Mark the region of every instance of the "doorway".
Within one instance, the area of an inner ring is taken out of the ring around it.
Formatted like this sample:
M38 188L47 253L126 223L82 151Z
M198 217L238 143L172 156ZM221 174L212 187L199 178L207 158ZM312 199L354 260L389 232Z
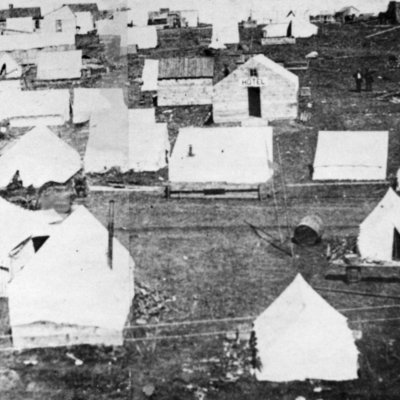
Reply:
M394 229L393 242L393 247L392 258L395 260L400 260L400 234L397 229Z
M260 117L261 119L261 105L260 88L258 87L249 87L248 90L249 115L249 116Z

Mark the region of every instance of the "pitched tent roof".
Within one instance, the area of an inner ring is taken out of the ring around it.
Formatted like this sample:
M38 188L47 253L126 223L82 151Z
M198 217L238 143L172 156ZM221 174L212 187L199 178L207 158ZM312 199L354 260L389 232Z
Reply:
M76 12L75 14L77 23L77 27L80 27L79 34L86 34L89 32L94 30L93 17L91 13L89 12Z
M108 230L83 206L79 206L60 226L18 275L10 282L9 289L10 322L13 332L13 343L16 348L26 345L24 338L18 335L19 327L29 334L29 324L36 324L42 321L62 325L68 324L77 327L93 327L107 330L110 334L117 333L118 337L114 344L122 345L123 338L122 331L127 320L133 295L133 261L129 253L117 239L113 238L113 255L112 270L108 264ZM45 345L52 346L47 341ZM80 343L86 343L82 339Z
M155 48L158 44L158 40L157 31L155 26L139 26L137 27L130 27L127 29L128 41L128 45L137 45L139 49L144 49Z
M91 115L97 112L105 111L109 111L113 109L117 109L126 108L124 100L123 88L100 88L75 88L74 91L73 114L73 123L77 124L79 123L83 123L89 120Z
M38 58L37 79L42 80L72 79L77 79L81 77L82 61L82 50L73 50L75 51L52 52L41 52L38 54Z
M318 140L314 163L314 180L382 180L386 179L386 174L388 151L388 131L321 131L318 136Z
M22 136L5 154L0 157L0 187L6 187L10 182L16 172L19 171L22 182L25 187L32 185L37 188L48 182L53 182L64 183L74 175L81 169L81 160L77 151L72 148L58 137L45 126L38 126L33 129Z
M54 46L71 45L75 45L75 33L65 33L43 34L31 33L33 34L20 34L12 35L12 41L9 35L0 35L0 52L11 51L37 49Z
M291 35L296 38L306 38L317 34L319 28L315 25L303 18L297 17L291 12L285 20L291 25Z
M400 232L400 197L390 188L385 196L368 216L361 224L358 239L358 248L362 258L374 260L391 261L393 252L394 229Z
M157 91L158 86L159 66L159 60L145 59L144 67L143 69L142 76L143 84L141 87L141 91Z
M20 78L22 74L22 68L9 54L5 53L4 54L0 56L0 69L5 63L6 67L6 79L11 79Z
M351 331L348 327L346 318L333 308L306 283L299 273L294 280L281 294L254 322L254 329L257 341L258 356L261 362L261 369L256 371L256 378L261 381L269 381L280 382L311 379L337 381L357 379L357 365L358 351Z
M11 126L35 126L39 124L43 124L44 121L49 122L48 125L61 125L69 120L70 106L70 94L68 89L58 89L54 90L47 90L25 91L16 92L15 90L7 92L0 93L0 115L2 119L10 119Z
M0 10L0 21L4 21L9 18L18 18L31 17L35 19L40 19L41 17L41 8L39 7L29 7L25 8L14 8L4 9Z
M23 18L8 18L6 21L6 29L13 30L21 32L25 32L30 33L34 32L34 22L32 17L25 17Z
M184 128L180 130L169 163L169 181L174 182L189 182L193 183L222 182L238 184L251 184L268 182L273 173L269 163L273 161L273 132L271 127L219 127L217 128ZM192 146L193 156L189 156L189 146Z
M170 145L168 137L168 129L166 123L156 123L155 118L155 111L152 109L133 109L129 110L129 168L137 172L146 171L157 171L167 166L166 158L170 151Z
M213 78L214 74L214 59L210 57L202 57L188 58L182 57L180 58L165 58L159 60L159 68L158 79L174 79L197 78Z
M129 170L129 156L128 115L128 111L126 107L124 109L99 112L91 115L90 124L90 133L85 155L84 160L84 165L86 173L103 173L114 167L120 168L121 172L125 172Z

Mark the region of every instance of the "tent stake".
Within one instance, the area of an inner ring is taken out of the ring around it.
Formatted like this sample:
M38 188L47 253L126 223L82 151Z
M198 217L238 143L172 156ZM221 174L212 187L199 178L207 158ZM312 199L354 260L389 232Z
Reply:
M114 227L114 200L109 201L109 208L108 229L108 264L111 270L113 267L113 247Z

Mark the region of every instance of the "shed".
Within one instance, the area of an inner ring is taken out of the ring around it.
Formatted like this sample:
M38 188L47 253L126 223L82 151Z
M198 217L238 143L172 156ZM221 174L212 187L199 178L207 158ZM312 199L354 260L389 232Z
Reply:
M6 29L10 31L15 31L10 33L18 34L21 33L33 33L35 30L35 23L32 17L24 17L22 18L8 18L6 21Z
M356 8L352 6L346 6L341 9L337 12L335 14L335 19L342 21L342 22L351 21L360 16L361 12Z
M149 49L156 48L158 44L158 40L157 31L155 26L136 26L127 28L128 40L128 46L136 45L139 50L144 49Z
M386 176L388 149L388 140L389 136L387 131L320 131L318 137L318 142L313 166L314 170L313 179L316 180L385 180Z
M216 123L242 121L252 117L262 118L266 120L295 119L298 113L298 103L299 81L297 76L278 64L263 55L257 55L246 62L214 86L213 102L213 118Z
M311 380L344 381L358 379L358 352L353 335L347 324L347 319L330 305L298 274L294 280L254 322L254 331L257 342L256 348L258 354L259 366L255 371L256 380L263 381L282 382Z
M175 106L190 105L211 104L213 92L214 59L210 57L185 58L167 58L159 60L158 85L158 106Z
M73 123L76 124L87 122L93 114L104 112L108 113L114 110L118 111L118 110L126 108L123 91L123 88L75 88L74 91L73 114Z
M260 184L265 183L273 176L273 171L270 165L273 160L273 130L269 127L220 127L216 128L181 128L169 162L169 181L183 183L203 183L213 182L233 184Z
M168 128L166 123L156 123L155 118L155 111L152 107L151 109L129 109L129 168L135 172L150 171L157 171L167 166L167 161L170 151L170 144L168 136Z
M41 33L45 33L49 34L54 33L62 33L60 32L76 34L76 17L69 7L64 6L60 8L45 15L41 24Z
M37 79L40 80L77 79L81 78L82 62L82 50L73 50L75 51L55 52L43 52L39 54L38 58Z
M145 62L142 74L142 78L143 84L141 88L141 91L157 91L158 87L159 65L159 60L145 59Z
M2 119L9 119L11 126L30 127L40 125L62 125L69 120L70 110L70 97L69 90L60 89L54 90L20 91L13 90L6 92L0 93L0 115Z
M22 68L15 60L15 59L8 54L6 53L2 53L4 54L0 56L0 76L5 78L6 79L13 79L20 78L22 74Z
M64 183L67 181L81 169L81 158L77 151L55 135L50 129L44 126L37 126L25 134L11 147L0 157L0 187L4 188L10 183L14 175L18 171L24 187L32 186L38 188L49 182Z
M12 329L13 345L17 349L29 348L67 346L81 344L123 345L123 331L128 319L129 312L134 293L133 282L133 273L134 263L128 251L116 238L112 238L112 266L108 264L109 234L106 228L83 206L78 206L50 237L42 247L9 284L9 296L10 324Z
M76 18L77 32L79 34L86 34L90 32L95 30L95 25L94 21L93 16L90 12L76 12L75 14Z
M386 194L373 210L361 224L358 239L358 249L362 258L374 261L385 261L400 260L400 197L390 188Z

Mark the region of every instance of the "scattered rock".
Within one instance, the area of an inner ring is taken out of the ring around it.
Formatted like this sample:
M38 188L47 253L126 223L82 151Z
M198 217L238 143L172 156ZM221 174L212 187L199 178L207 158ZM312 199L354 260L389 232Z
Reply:
M17 372L13 370L9 369L3 369L5 370L0 370L0 390L5 391L11 390L13 389L22 388L22 382Z
M155 386L153 384L149 384L145 386L144 386L142 390L144 394L148 397L150 397L154 394L155 390Z

